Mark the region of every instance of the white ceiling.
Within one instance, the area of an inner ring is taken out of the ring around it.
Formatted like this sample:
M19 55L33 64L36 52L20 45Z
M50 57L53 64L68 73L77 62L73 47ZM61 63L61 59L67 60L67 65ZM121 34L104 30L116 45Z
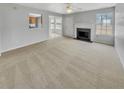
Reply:
M62 14L66 14L67 13L66 10L67 3L20 3L21 5L35 8L40 9L42 9L54 12ZM113 3L71 3L73 9L73 13L78 12L92 10L103 8L112 7L116 5Z

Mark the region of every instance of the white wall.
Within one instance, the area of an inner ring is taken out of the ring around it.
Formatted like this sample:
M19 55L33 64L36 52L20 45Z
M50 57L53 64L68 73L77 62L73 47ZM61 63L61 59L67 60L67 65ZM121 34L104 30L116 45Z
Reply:
M124 4L117 4L115 10L116 10L115 13L115 47L119 55L121 61L124 67Z
M3 20L3 11L1 11L2 7L1 9L0 7L0 56L1 54L2 49L1 51L2 47L1 43L2 45L1 41L2 43L1 38L2 40L1 36L3 28L4 21Z
M1 4L0 8L1 8L3 12L4 10L4 15L2 19L4 19L4 25L2 29L2 30L0 29L2 31L1 34L2 34L1 36L2 40L1 45L2 43L2 52L3 52L13 49L18 48L29 45L35 43L43 41L48 39L49 31L48 33L49 29L48 15L52 15L61 16L61 15L53 13L46 11L36 9L32 8L24 7L20 5L16 4ZM29 24L28 17L29 13L33 13L40 14L42 15L43 23L40 28L30 29L29 28Z
M73 37L74 35L73 36L74 32L74 28L73 30L74 27L72 27L76 24L80 24L79 23L85 24L94 25L94 28L96 23L96 14L99 13L105 13L112 12L114 15L114 10L115 12L114 7L110 8L100 9L88 11L85 12L75 13L67 15L63 15L64 24L65 24L67 25L64 25L64 29L62 30L64 30L64 34L65 36L69 36ZM94 40L98 40L100 38L96 38L96 36L94 36ZM113 44L114 43L113 39L112 42L109 43ZM113 31L114 29L114 21L113 23ZM93 31L95 34L95 28L94 29ZM70 19L68 18L71 17Z
M73 15L64 15L63 18L63 35L70 37L74 37L74 31L73 33L74 28L74 24L73 20L74 22Z

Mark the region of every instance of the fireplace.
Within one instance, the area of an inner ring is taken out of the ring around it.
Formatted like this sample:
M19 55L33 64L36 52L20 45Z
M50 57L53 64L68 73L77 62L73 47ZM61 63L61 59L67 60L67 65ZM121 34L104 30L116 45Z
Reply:
M91 38L91 29L83 28L77 28L77 39L88 41L91 41L90 36Z

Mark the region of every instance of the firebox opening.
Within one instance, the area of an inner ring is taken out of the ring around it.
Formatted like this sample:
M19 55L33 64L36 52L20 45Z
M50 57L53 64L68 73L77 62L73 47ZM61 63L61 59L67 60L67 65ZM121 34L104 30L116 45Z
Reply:
M81 28L77 28L77 39L89 41L92 41L90 40L91 34L91 29Z

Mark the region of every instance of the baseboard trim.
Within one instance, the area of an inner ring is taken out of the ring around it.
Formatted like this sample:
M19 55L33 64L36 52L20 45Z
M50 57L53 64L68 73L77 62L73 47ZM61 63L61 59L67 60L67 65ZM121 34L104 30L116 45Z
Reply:
M124 68L124 63L121 57L119 51L115 48L117 47L114 47L116 51L117 55L118 54L120 62L122 64L123 70Z
M67 35L63 35L64 37L75 38L75 37Z
M18 50L24 48L37 44L48 40L42 40L44 41L35 42L25 45L13 48L7 50L3 50L0 55L1 56L2 56L7 53L10 52L15 51L13 50Z

